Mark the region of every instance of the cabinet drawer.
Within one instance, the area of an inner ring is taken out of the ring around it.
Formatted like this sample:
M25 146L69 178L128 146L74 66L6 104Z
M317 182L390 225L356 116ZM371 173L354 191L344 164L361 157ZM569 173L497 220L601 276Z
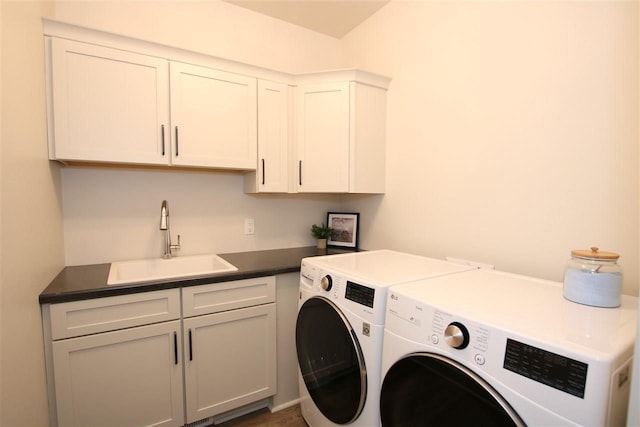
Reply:
M53 340L73 337L131 327L171 320L180 318L180 299L179 288L159 291L118 296L50 305L51 332Z
M269 303L275 301L275 276L264 277L235 281L217 283L206 285L190 287L182 289L183 304L183 317L189 317Z

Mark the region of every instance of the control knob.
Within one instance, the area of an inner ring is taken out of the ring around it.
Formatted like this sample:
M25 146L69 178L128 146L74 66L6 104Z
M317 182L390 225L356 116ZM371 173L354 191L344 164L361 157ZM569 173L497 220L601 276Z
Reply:
M462 324L458 322L451 322L447 327L444 332L445 340L447 344L456 349L463 349L467 347L469 343L469 333L466 327Z
M321 288L326 291L330 291L332 287L332 277L329 275L327 275L321 278L320 284Z

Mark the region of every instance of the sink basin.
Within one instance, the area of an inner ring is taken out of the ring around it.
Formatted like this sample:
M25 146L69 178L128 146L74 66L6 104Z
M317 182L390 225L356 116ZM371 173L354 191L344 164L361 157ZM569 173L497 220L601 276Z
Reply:
M112 263L110 268L107 285L113 285L139 283L158 281L175 278L198 277L226 272L237 271L237 268L217 255L213 254L208 255L186 256L180 256L168 259L164 259L160 258L118 262Z

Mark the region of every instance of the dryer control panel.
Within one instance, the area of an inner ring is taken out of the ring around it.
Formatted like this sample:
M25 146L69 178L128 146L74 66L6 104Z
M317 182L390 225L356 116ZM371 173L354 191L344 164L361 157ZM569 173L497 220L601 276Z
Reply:
M351 281L347 281L346 286L345 298L352 301L370 308L373 308L374 304L375 293L375 289L365 286L359 284Z

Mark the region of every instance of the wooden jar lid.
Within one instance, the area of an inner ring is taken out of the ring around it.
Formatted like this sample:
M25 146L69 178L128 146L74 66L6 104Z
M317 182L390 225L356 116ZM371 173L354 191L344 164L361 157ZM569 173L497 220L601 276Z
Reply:
M616 253L610 252L602 252L598 250L600 249L596 247L592 247L588 250L571 250L572 257L573 256L586 259L599 260L617 260L620 255Z

